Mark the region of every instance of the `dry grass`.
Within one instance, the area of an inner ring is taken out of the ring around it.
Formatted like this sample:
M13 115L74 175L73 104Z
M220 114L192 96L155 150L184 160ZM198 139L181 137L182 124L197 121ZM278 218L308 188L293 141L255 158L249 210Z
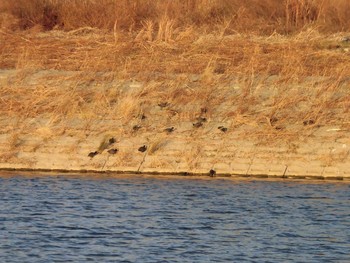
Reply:
M56 28L71 30L83 27L91 27L109 30L139 31L145 24L147 28L160 27L158 33L166 33L177 27L184 27L191 26L200 27L206 30L214 28L224 23L224 33L248 31L270 33L275 31L280 32L293 32L311 24L331 32L349 29L350 2L346 0L247 0L138 0L131 1L127 0L102 0L98 1L90 0L19 0L15 1L5 0L0 4L0 9L13 15L18 21L19 29L26 29L39 25L45 30Z
M207 117L213 120L223 120L235 128L245 125L252 128L244 131L247 137L265 138L267 142L279 138L296 139L300 134L309 135L318 127L328 125L341 125L348 130L349 108L350 44L340 40L350 30L350 2L343 0L334 1L328 0L252 0L246 1L210 0L164 1L156 0L114 1L110 0L94 1L23 0L13 1L5 0L0 3L0 69L17 69L15 78L0 80L0 111L3 116L18 117L23 120L36 117L52 119L56 124L69 119L77 118L85 121L85 126L91 127L91 120L118 120L129 126L144 113L149 114L159 101L168 101L171 107L166 110L168 120L191 121L199 114L201 108L207 108ZM36 74L42 70L56 70L61 74L39 78L38 84L28 84L31 75ZM145 83L142 88L133 92L124 92L123 85L130 80Z
M151 155L152 155L158 151L166 146L169 142L169 141L164 138L159 138L161 139L158 139L151 143L151 144L148 150L148 154Z

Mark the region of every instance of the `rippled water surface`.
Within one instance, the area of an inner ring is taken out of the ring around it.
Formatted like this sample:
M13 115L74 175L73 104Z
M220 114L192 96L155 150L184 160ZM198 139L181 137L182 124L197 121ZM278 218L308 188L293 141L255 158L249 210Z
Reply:
M0 262L350 262L350 184L278 182L174 179L160 179L136 177L108 178L52 176L43 177L12 176L0 178Z

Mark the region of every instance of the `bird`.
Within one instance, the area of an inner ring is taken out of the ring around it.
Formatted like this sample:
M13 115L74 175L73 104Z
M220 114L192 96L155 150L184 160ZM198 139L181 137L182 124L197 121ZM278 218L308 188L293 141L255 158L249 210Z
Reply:
M225 132L229 129L223 126L220 126L217 128L223 132Z
M174 131L176 129L174 127L170 127L163 130L166 131L164 132L170 133Z
M112 149L110 149L107 151L108 153L113 155L117 153L118 151L118 149L114 148Z
M216 175L216 171L213 169L212 168L209 172L210 177L214 177Z
M143 113L140 118L141 120L145 120L147 118Z
M198 128L204 125L203 124L202 122L195 122L197 123L193 123L193 127Z
M98 151L93 151L95 152L91 152L88 154L89 155L87 156L92 158L98 154Z
M133 127L133 131L137 131L142 127L139 125L134 125Z
M145 145L144 145L140 147L139 146L138 151L143 152L145 152L147 150L147 146Z
M114 137L113 137L109 139L109 143L110 145L115 143L116 141Z

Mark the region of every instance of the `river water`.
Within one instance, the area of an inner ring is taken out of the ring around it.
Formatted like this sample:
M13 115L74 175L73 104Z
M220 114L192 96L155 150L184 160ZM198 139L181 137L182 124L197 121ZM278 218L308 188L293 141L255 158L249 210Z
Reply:
M163 179L136 177L116 177L38 176L18 176L0 177L0 262L7 262L350 262L350 185L337 183L315 183L311 182L235 180Z

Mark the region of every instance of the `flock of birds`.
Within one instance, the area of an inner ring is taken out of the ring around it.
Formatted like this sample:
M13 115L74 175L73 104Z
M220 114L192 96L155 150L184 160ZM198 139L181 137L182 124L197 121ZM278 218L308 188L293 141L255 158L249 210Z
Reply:
M108 149L107 151L110 155L114 155L120 151L116 148L110 148L112 145L116 143L116 138L112 137L110 138L104 142L102 142L98 150L90 152L88 155L91 159L97 155L102 153L104 150ZM203 126L206 121L207 123L207 118L202 116L207 112L207 108L202 108L201 110L201 114L192 125L193 125L193 128L198 128ZM162 130L165 132L169 134L175 131L175 127L169 127ZM147 145L143 145L138 148L139 152L143 153L147 151ZM170 105L168 102L163 102L158 104L159 107L164 108ZM140 125L134 125L131 129L135 132L142 128L142 126ZM228 128L223 126L219 126L218 129L224 133L228 131ZM216 171L212 169L209 172L209 176L213 177L216 175ZM147 118L143 113L139 119L143 120Z
M101 143L101 144L97 151L90 152L88 155L91 159L97 155L102 153L106 149L108 154L113 155L117 154L119 150L116 148L111 148L112 145L116 143L116 139L112 137L105 141ZM195 120L192 124L194 128L198 128L202 127L207 120L206 116L207 110L206 108L201 108L201 112L199 116ZM310 119L303 121L303 126L315 125L316 121L312 119ZM162 130L169 134L175 131L177 129L174 127L169 127ZM147 145L143 145L138 148L138 152L145 153L147 150ZM157 105L162 109L171 105L167 102L162 102ZM137 124L132 127L133 132L136 132L142 128L142 126ZM224 126L219 126L217 127L221 132L226 133L228 130L228 128ZM279 120L273 117L268 120L272 126ZM216 171L212 169L209 172L209 176L213 177L216 175ZM141 120L145 120L147 118L143 113L140 117ZM278 126L275 126L276 129L282 129Z
M119 150L115 148L108 149L112 145L116 142L115 138L111 137L107 142L103 142L97 151L90 152L88 155L91 159L97 155L102 153L106 148L107 150L108 148L107 152L112 155L116 154ZM201 112L201 116L197 117L196 122L193 123L193 127L196 128L202 127L207 120L207 118L202 116L207 113L207 109L202 107ZM162 102L157 105L162 109L167 107L170 105L169 102ZM304 126L311 125L315 124L315 121L311 119L312 120L305 120L303 123ZM165 132L169 134L175 131L175 127L169 127L164 129L164 133ZM147 145L144 145L138 148L139 152L143 153L147 151ZM134 133L143 127L140 125L134 125L132 129L133 129ZM209 172L209 176L213 177L216 175L216 171L212 168ZM342 42L350 42L350 36L346 36L341 39ZM218 129L223 132L227 132L228 128L223 126L219 126ZM278 119L272 118L271 117L270 122L271 123L278 121L276 120ZM146 117L143 113L140 118L142 120L146 119Z

